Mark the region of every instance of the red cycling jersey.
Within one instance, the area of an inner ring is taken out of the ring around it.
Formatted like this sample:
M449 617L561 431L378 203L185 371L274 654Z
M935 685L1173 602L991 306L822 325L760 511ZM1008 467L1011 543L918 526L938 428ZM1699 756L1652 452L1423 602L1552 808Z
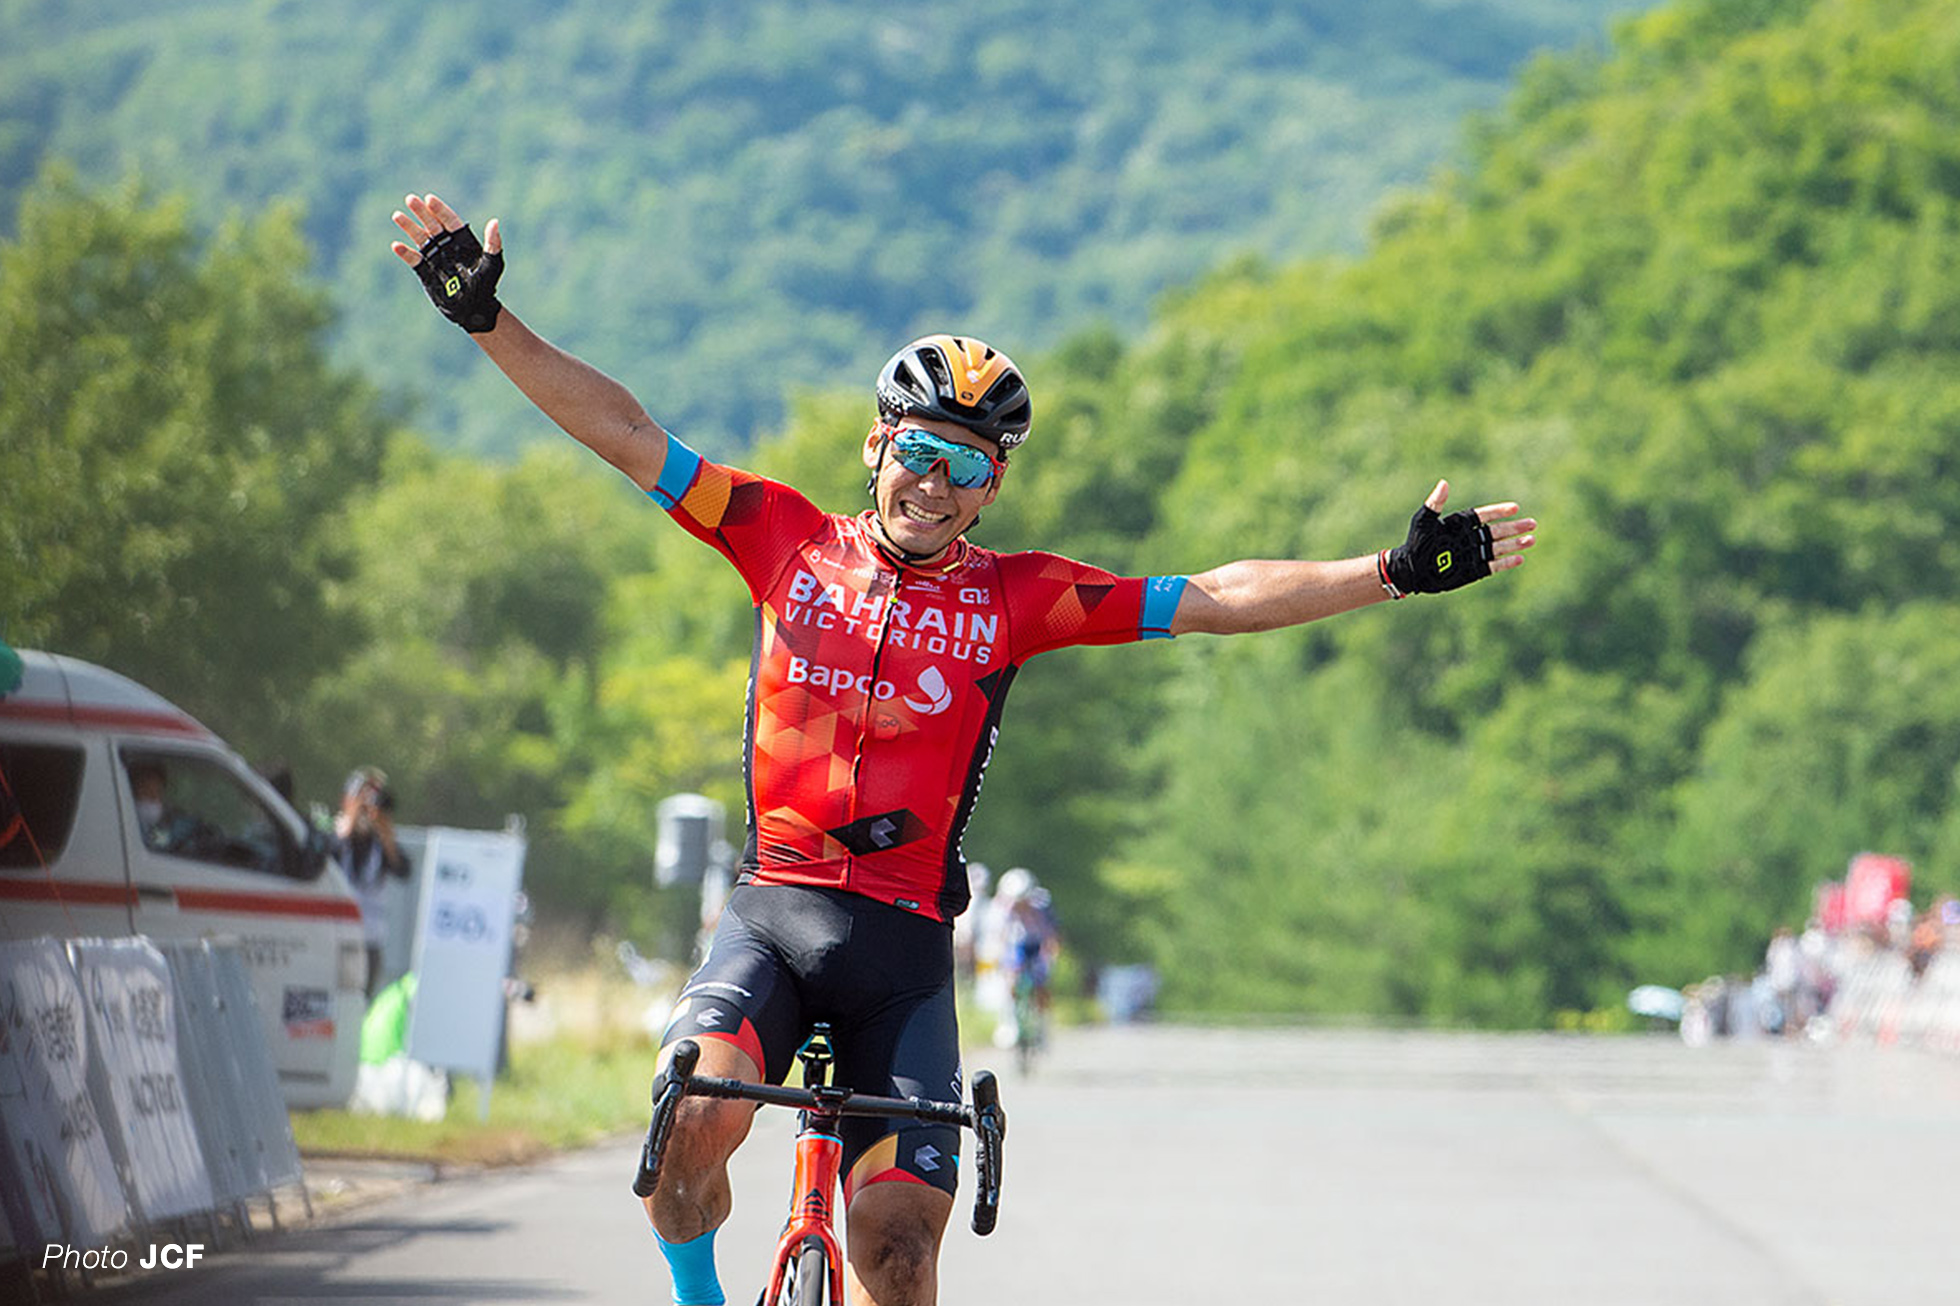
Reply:
M1000 554L960 540L933 566L900 565L875 545L871 512L855 518L824 512L787 486L703 459L671 436L663 471L650 495L686 529L728 557L749 586L758 619L748 693L745 747L749 834L739 880L843 888L946 922L958 915L970 897L959 841L979 792L1009 687L1022 662L1050 648L1165 638L1186 582L1184 577L1125 578L1046 552Z

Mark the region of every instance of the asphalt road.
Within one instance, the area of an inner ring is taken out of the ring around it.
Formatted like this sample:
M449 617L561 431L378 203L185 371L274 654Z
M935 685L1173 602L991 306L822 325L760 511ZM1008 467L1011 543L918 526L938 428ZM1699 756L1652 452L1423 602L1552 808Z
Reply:
M1069 1032L1031 1080L1002 1073L1011 1126L1001 1228L988 1240L967 1233L965 1201L941 1262L947 1306L1308 1302L1466 1306L1883 1306L1960 1300L1960 1270L1950 1257L1960 1196L1960 1061L1900 1048L1794 1046L1764 1042L1690 1049L1669 1038L1615 1039L1351 1032L1254 1032L1136 1028ZM667 1281L628 1185L637 1142L625 1140L532 1169L425 1185L185 1270L83 1294L104 1303L662 1303ZM718 1241L730 1302L754 1301L787 1197L791 1116L768 1111L737 1162L738 1212Z

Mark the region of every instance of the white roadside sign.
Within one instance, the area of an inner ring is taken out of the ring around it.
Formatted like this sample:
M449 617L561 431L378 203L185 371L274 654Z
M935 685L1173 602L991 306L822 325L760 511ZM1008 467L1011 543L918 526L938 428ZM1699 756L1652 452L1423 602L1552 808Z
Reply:
M519 834L434 828L428 831L421 878L422 896L413 968L418 978L406 1047L410 1057L429 1066L471 1074L483 1085L484 1113L499 1054L506 1000L504 984L512 957L513 927L527 842Z

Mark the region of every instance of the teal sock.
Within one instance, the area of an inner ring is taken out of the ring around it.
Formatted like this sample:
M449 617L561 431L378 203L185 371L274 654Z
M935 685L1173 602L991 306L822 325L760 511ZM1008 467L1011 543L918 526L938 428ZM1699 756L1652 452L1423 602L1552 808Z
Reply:
M725 1298L715 1267L714 1246L715 1231L711 1230L695 1239L680 1243L669 1243L655 1231L655 1240L669 1267L673 1285L673 1300L677 1306L724 1306Z

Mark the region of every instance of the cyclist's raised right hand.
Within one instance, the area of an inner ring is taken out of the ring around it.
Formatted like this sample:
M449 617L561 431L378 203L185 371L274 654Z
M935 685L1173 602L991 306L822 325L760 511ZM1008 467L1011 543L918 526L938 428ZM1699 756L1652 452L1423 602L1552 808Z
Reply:
M668 446L667 435L622 384L534 334L516 313L503 311L494 294L503 265L501 233L495 218L488 223L480 243L459 214L435 194L407 196L406 212L396 211L392 218L406 240L393 243L394 254L417 273L438 309L467 330L486 355L550 420L650 493L660 481Z
M503 268L500 227L494 218L488 223L482 243L454 210L434 194L406 196L407 214L397 209L392 219L413 244L397 241L391 246L396 255L416 271L432 301L444 315L474 335L494 329L502 307L494 293Z

